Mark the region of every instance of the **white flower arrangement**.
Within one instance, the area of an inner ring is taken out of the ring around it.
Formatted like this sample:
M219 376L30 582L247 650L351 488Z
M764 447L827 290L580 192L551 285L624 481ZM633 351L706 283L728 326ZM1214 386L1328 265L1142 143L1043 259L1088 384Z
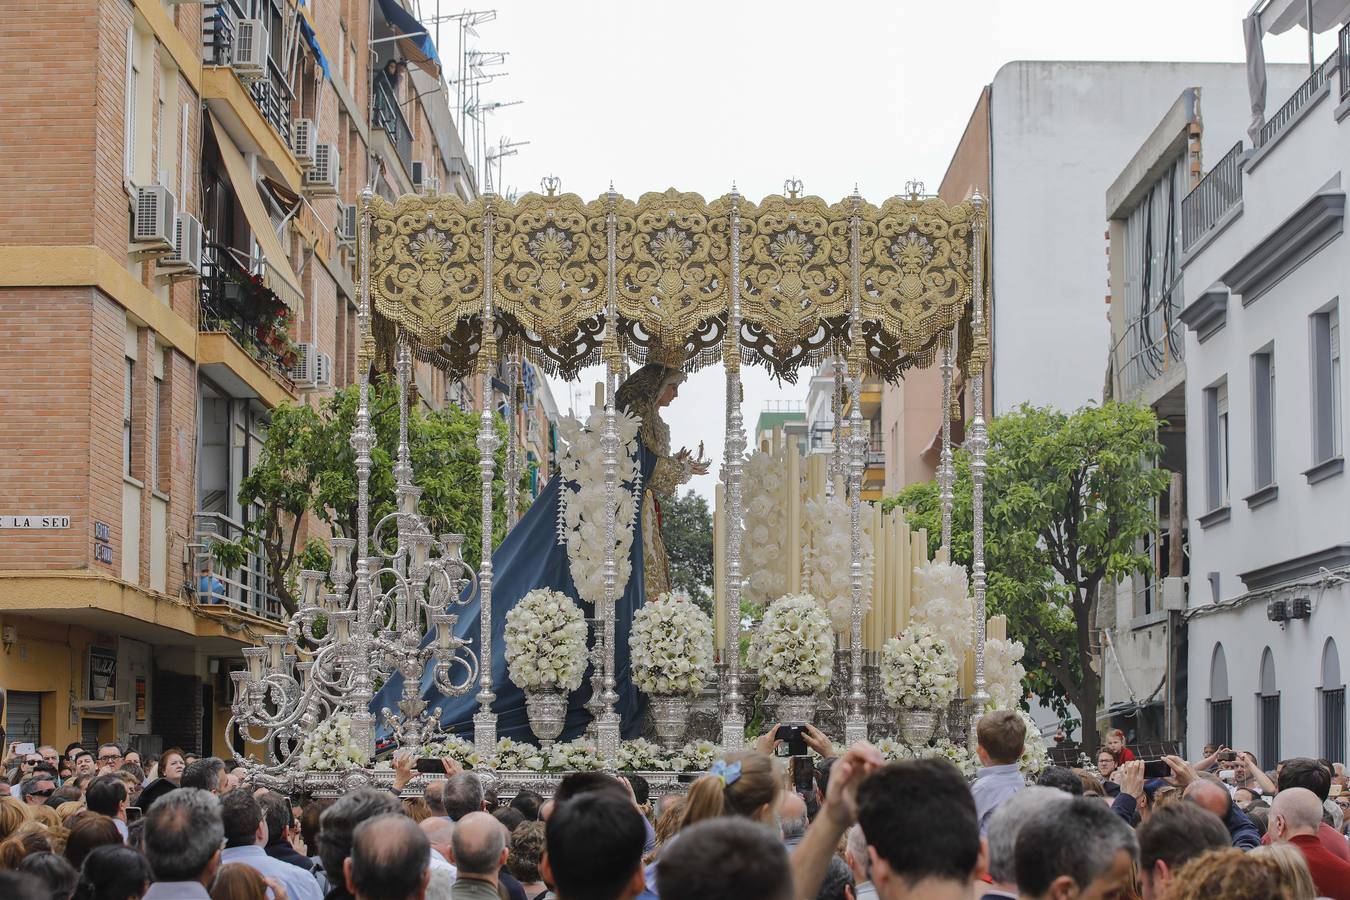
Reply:
M950 762L967 778L973 778L977 773L980 767L978 760L973 752L944 738L919 753L920 758L943 758Z
M971 626L973 613L973 599L969 593L966 570L964 566L931 561L914 567L912 586L915 598L911 610L910 623L928 625L937 636L945 642L955 658L961 659L972 646Z
M784 506L784 491L787 469L784 451L774 454L757 449L748 456L744 466L742 484L747 488L744 509L744 531L742 554L745 582L742 597L763 607L787 590L789 573L786 568L787 515Z
M594 771L604 769L604 764L594 744L578 741L565 744L556 744L549 748L546 763L547 769L558 771Z
M809 574L807 585L810 592L828 612L835 630L842 633L850 629L852 612L850 507L842 492L836 492L834 496L807 499L804 521L805 543L803 554ZM862 611L865 615L871 606L873 567L873 540L868 528L861 529L862 564L863 568Z
M646 693L656 695L685 695L699 692L710 676L713 663L713 626L709 617L682 591L666 592L640 608L634 616L629 641L634 683Z
M717 745L709 741L695 741L687 744L671 757L668 764L671 771L680 772L706 772L723 754L722 749Z
M1020 662L1025 652L1025 646L1019 641L1007 641L996 638L986 640L985 661L986 689L990 696L986 710L1005 709L1017 709L1026 692L1023 682L1027 672Z
M498 770L515 770L530 769L540 772L546 768L547 755L535 745L503 737L499 740L493 749L493 754L488 762L490 768Z
M325 720L305 736L295 760L302 769L321 772L340 771L365 765L369 760L369 755L352 740L352 721L348 714L338 714Z
M558 429L568 448L558 462L564 482L560 497L560 533L567 547L570 568L579 598L596 605L604 600L604 573L606 522L605 468L603 447L604 409L593 407L585 426L572 417L561 418ZM630 552L639 508L635 494L640 496L636 466L637 437L642 420L625 411L616 411L616 426L619 440L617 476L620 488L616 493L617 508L615 538L616 584L626 586L631 574Z
M586 625L581 609L567 595L547 589L536 589L528 592L514 608L507 612L505 630L505 648L509 676L513 683L525 690L546 689L575 690L580 684L587 664Z
M457 735L450 734L435 738L436 742L424 745L419 752L422 757L431 758L451 758L467 769L475 767L481 762L481 758L471 742Z
M1039 726L1027 712L1019 709L1020 714L1026 727L1026 733L1023 752L1019 760L1019 768L1024 775L1031 776L1037 775L1050 765L1048 748L1042 735Z
M663 771L669 768L669 755L658 745L645 739L639 738L629 741L625 741L620 744L617 760L617 768L622 771Z
M830 621L810 594L783 595L769 605L750 645L749 664L759 670L761 687L768 691L809 694L820 693L828 687L832 679L834 660L834 641Z
M911 625L898 636L888 640L883 647L881 658L882 693L896 706L913 709L938 709L949 703L958 694L957 659L941 639L936 636L930 627L923 625Z

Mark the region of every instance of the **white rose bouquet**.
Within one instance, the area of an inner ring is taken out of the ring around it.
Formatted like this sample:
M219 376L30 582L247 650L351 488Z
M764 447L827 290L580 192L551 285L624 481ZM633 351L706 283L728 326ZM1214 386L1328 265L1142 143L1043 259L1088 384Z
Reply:
M784 595L770 604L750 645L749 664L759 670L762 687L769 691L809 694L819 693L829 686L833 675L834 643L831 622L815 599L809 594Z
M944 706L955 698L958 689L957 672L957 660L943 640L936 636L930 627L923 625L912 625L899 635L885 642L881 657L882 692L894 705L914 709L935 709Z
M306 736L295 758L303 770L322 772L334 772L365 765L369 760L368 754L352 740L351 717L344 713L325 720Z
M629 639L634 682L641 690L653 695L681 695L697 693L708 680L713 664L713 626L708 616L682 591L664 593L638 610L634 617Z
M580 684L587 664L586 625L581 609L570 598L559 592L546 589L536 589L529 592L506 615L505 646L509 676L513 683L525 690L546 689L575 690Z
M1026 692L1023 682L1027 672L1020 662L1025 652L1024 645L1018 641L1008 641L992 638L986 640L985 659L986 689L991 698L986 709L1016 709Z
M910 619L911 624L921 624L929 626L937 637L943 640L958 659L972 646L971 624L973 612L973 600L969 594L966 568L959 565L931 561L915 567L913 571L913 589L915 596Z

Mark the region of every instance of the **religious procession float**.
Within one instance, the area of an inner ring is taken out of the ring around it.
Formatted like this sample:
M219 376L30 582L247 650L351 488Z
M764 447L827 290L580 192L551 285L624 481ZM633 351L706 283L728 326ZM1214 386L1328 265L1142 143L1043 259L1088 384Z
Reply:
M352 436L358 504L356 533L330 539L331 569L298 573L300 604L284 633L243 651L247 666L236 673L231 734L255 782L320 795L392 781L388 751L445 758L496 778L499 796L528 787L546 794L565 772L590 769L641 772L657 793L673 790L773 722L814 724L839 745L870 738L891 758L939 753L973 774L972 724L988 708L1015 708L1023 695L1021 652L1000 618L986 619L983 535L986 208L979 194L953 207L916 189L873 206L856 193L831 206L792 183L756 204L734 192L712 201L673 190L630 200L612 191L588 203L548 179L542 192L517 199L405 196L391 202L366 190L360 205L358 407ZM569 381L585 367L603 363L606 377L588 417L559 426L566 446L557 474L494 547L494 478L504 478L506 508L515 509L515 455L496 473L499 434L490 403L480 413L481 563L475 571L463 560L463 535L432 534L421 514L406 429L414 359L457 379L488 379L499 363L523 358ZM929 559L928 535L860 497L868 435L859 409L863 377L897 380L911 367L941 366L942 407L950 412L957 375L969 387L972 413L965 436L973 482L973 565L970 573L950 560L954 468L950 416L944 415L939 473L942 519L940 549ZM716 502L714 616L671 588L655 500L709 467L701 452L674 451L661 414L687 373L720 362L725 370L725 442ZM836 369L834 452L804 458L778 441L747 449L742 406L741 367L760 365L781 380L828 362ZM397 508L371 522L370 485L375 457L369 385L376 370L394 373L402 418L398 447L389 449ZM1026 767L1042 766L1045 752L1032 727ZM743 599L762 611L757 621L743 614Z

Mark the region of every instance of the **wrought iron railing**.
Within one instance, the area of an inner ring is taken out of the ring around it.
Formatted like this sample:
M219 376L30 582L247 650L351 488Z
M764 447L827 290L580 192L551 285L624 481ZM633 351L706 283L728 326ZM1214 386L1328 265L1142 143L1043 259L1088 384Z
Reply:
M211 545L218 542L238 542L245 533L245 526L220 512L194 512L195 539L192 545L195 553L193 589L199 605L224 605L265 618L280 620L284 614L280 598L270 590L270 575L264 553L248 553L244 564L235 569L221 568L212 557Z
M1243 152L1243 143L1239 140L1182 201L1182 217L1183 251L1187 251L1242 199L1243 189L1241 160Z
M1260 131L1257 146L1262 147L1279 135L1305 105L1309 103L1325 86L1330 73L1338 65L1341 49L1344 45L1343 40L1336 52L1314 70L1310 75L1272 116L1265 122Z
M247 282L257 277L235 257L238 251L212 243L203 246L202 273L199 280L199 303L200 307L199 332L228 334L252 357L284 384L291 385L290 370L282 353L278 351L271 337L274 324L261 315L259 310L251 308Z
M249 84L248 93L263 116L285 142L287 147L291 148L291 104L295 97L276 62L269 56L266 76ZM243 9L228 0L218 0L205 6L203 21L203 61L206 65L221 66L231 65L238 20L244 16Z
M388 136L405 168L411 173L412 138L410 129L398 103L397 94L392 83L383 72L377 72L374 79L374 99L372 111L372 122L373 126L384 130Z
M1337 60L1338 62L1340 97L1343 101L1350 92L1350 51L1350 24L1346 24L1340 31L1338 35Z

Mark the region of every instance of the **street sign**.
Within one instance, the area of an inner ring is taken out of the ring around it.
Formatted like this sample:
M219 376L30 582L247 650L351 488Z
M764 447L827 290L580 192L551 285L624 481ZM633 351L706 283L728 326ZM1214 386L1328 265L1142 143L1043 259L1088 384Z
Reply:
M69 529L71 520L69 516L31 514L33 515L0 515L0 529Z

